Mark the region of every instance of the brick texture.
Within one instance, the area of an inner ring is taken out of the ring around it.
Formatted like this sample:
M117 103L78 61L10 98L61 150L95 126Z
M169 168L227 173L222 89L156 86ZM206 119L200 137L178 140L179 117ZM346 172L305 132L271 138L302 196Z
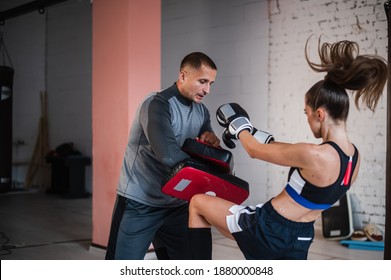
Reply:
M310 42L311 58L316 59L317 40L321 34L324 41L332 42L345 39L358 42L360 46L360 54L377 54L387 58L387 21L382 0L357 1L353 0L338 1L326 0L269 0L270 25L269 42L269 113L268 126L274 128L277 139L282 141L295 142L308 141L316 143L307 124L303 113L304 99L304 94L313 83L323 78L323 74L318 74L309 69L304 57L304 46L307 39L310 35L315 35L314 39ZM351 140L359 149L361 156L361 166L358 178L350 190L353 204L355 227L361 227L368 223L375 223L384 228L385 220L385 182L386 148L386 89L379 103L377 109L374 113L367 109L357 110L352 101L350 110L347 128ZM269 179L268 187L269 195L276 194L285 181L288 169L269 165L268 173Z

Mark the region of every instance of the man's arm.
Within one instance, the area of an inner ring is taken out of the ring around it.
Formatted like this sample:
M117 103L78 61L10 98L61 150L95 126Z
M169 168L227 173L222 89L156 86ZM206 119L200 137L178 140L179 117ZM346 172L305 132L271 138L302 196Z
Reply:
M155 154L160 161L165 165L170 168L174 167L179 162L189 157L185 152L184 153L176 140L174 132L171 125L171 118L169 104L164 98L153 98L149 105L143 108L145 117L145 120L140 120L146 135Z
M205 118L205 122L201 129L199 137L198 136L199 140L207 143L211 145L216 147L220 145L220 141L219 139L214 132L211 125L210 114L207 108L203 105L206 116Z

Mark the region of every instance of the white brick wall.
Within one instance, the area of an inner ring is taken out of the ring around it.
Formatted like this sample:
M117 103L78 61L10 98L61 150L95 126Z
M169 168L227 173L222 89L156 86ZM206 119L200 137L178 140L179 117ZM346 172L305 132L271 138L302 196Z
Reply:
M331 42L346 39L359 42L361 54L367 53L376 54L387 57L387 23L382 0L355 1L351 0L342 1L320 0L270 0L270 34L269 77L270 81L269 98L270 105L269 112L269 126L273 128L278 139L295 142L302 141L314 141L303 114L303 97L307 89L316 81L323 78L323 74L316 74L309 69L303 56L305 40L312 34L324 36L324 40ZM374 114L368 110L357 111L352 102L348 124L348 129L351 140L359 148L361 155L361 167L358 179L351 190L356 226L370 222L384 226L385 220L385 181L386 137L386 90ZM286 177L286 169L274 166L269 168L268 172L271 182L277 182L268 186L272 193L278 192ZM316 38L311 45L316 49ZM315 59L315 52L310 55Z

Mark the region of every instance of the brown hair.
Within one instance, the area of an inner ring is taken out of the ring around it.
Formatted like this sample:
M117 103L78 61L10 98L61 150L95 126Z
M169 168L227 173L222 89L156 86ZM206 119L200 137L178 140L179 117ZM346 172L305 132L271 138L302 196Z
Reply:
M346 121L349 110L349 98L346 92L346 89L353 91L356 107L359 108L359 99L371 110L374 111L381 96L384 87L388 77L388 65L384 58L376 55L359 55L359 45L355 42L344 40L332 44L328 43L321 44L319 38L318 45L318 52L320 59L320 63L314 63L309 60L308 51L308 46L309 38L306 43L305 48L305 56L310 68L317 72L327 72L325 78L313 85L306 94L306 104L315 109L322 106L327 110L333 119Z

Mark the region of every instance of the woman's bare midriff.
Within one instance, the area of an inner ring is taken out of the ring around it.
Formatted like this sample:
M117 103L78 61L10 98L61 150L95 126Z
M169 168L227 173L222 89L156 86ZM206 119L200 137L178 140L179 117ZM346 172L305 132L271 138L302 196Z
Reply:
M288 194L284 189L282 192L272 199L271 203L274 209L282 216L289 220L297 222L311 222L316 220L321 214L322 210L312 210L304 207L295 202Z

